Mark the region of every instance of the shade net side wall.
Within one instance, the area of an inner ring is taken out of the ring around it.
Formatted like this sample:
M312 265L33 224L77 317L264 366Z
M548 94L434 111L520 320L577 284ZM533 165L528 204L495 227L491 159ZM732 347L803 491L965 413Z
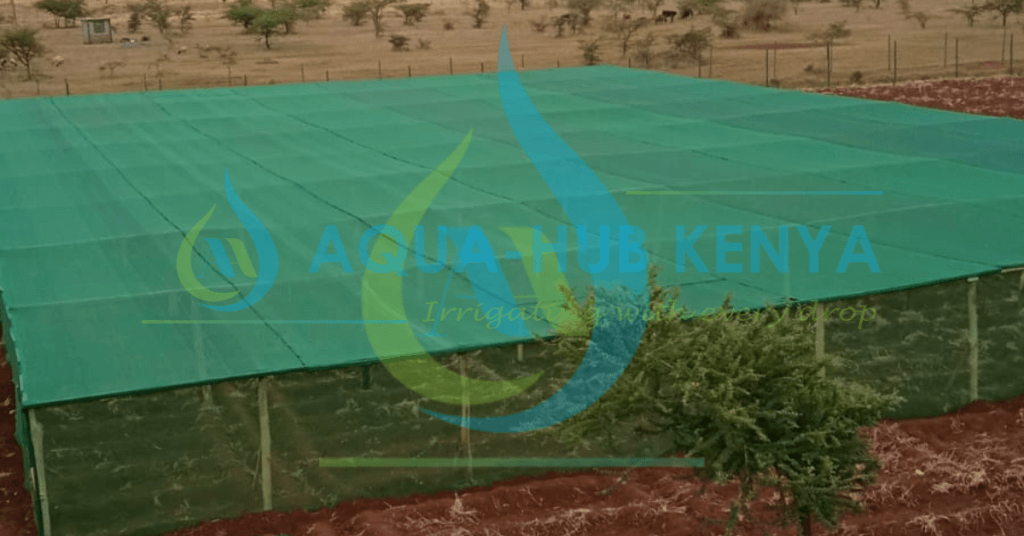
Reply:
M153 536L206 520L228 518L262 509L259 457L260 439L257 380L250 380L39 409L39 419L45 429L45 462L54 533L72 536ZM320 468L319 458L367 457L384 458L466 458L460 429L423 414L419 408L458 415L462 408L426 399L394 379L382 364L369 365L368 383L362 366L277 375L266 379L271 437L272 495L274 510L312 509L362 497L392 497L454 490L520 476L545 474L546 468L473 469L472 479L465 468ZM968 283L957 281L924 288L823 304L826 312L826 351L842 358L841 375L908 399L887 418L916 418L946 414L969 402ZM979 397L999 401L1024 393L1024 379L1014 372L1020 368L1021 328L1020 273L983 276L977 283L979 345ZM570 360L554 355L544 344L525 345L521 363L514 345L435 359L446 368L459 373L461 357L466 359L468 376L482 380L516 379L542 370L546 373L534 387L506 401L469 408L472 416L500 416L524 410L553 395L575 371ZM641 441L623 432L619 444L600 443L574 453L544 431L522 434L497 434L469 431L472 457L638 457L666 455L669 444L664 436ZM877 316L861 323L859 317L843 321L843 310L860 310L862 305L875 309Z

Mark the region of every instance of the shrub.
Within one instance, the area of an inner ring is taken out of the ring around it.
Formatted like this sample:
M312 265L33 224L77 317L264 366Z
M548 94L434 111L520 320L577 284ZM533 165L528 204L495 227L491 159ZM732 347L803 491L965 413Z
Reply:
M851 84L857 85L862 83L864 78L862 71L854 71L851 75L849 80Z
M585 41L583 40L579 41L579 45L582 52L584 63L589 66L598 64L601 60L599 56L600 48L600 36L590 41Z
M390 35L389 41L392 45L392 51L405 51L409 50L408 45L409 38L405 36L399 35Z
M775 22L783 18L787 13L785 0L748 0L742 13L740 21L743 27L764 31L770 31Z
M552 429L551 433L573 447L592 441L621 446L625 438L662 437L671 438L671 452L705 459L705 465L694 472L702 480L721 482L738 479L740 487L729 511L729 529L734 529L740 516L749 513L750 502L764 488L774 488L782 499L775 522L784 527L796 523L807 536L814 520L834 531L843 513L861 508L854 495L875 479L880 464L872 455L868 438L858 429L873 425L901 400L898 396L880 394L870 387L836 377L839 360L832 355L815 356L814 321L787 309L757 317L748 309L735 311L728 295L717 315L687 322L677 315L692 313L679 303L680 288L669 289L656 284L657 269L649 272L650 298L596 288L582 304L563 286L567 310L582 320L559 328L560 336L549 342L559 357L569 357L569 365L581 362L590 344L590 334L598 325L603 330L640 328L635 319L642 315L646 322L640 343L625 372L596 403ZM623 318L623 309L628 316L624 326L613 324L615 317ZM605 314L594 314L598 297Z
M473 27L477 29L481 28L485 21L490 11L490 5L484 0L477 0L475 7L465 13L475 20Z
M548 26L548 22L542 18L536 21L530 21L531 24L536 32L540 33L544 33L544 32Z
M417 48L421 50L427 50L431 48L431 42L428 40L423 39L419 39L418 47Z
M361 26L369 14L371 8L368 2L364 1L357 1L345 6L343 10L342 18L349 21L354 26Z

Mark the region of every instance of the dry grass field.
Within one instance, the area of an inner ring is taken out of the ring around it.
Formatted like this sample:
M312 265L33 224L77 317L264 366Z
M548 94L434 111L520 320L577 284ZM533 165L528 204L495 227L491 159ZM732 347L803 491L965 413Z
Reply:
M6 99L46 95L98 93L253 84L289 83L408 76L434 76L466 72L495 71L500 28L507 24L513 57L528 70L582 65L579 40L605 36L599 56L604 63L639 66L598 23L580 34L556 38L550 26L543 34L534 31L530 22L568 12L563 0L558 8L539 0L525 10L495 0L483 29L474 29L466 11L469 0L434 0L428 17L414 26L404 26L399 11L388 7L386 35L376 39L370 22L357 27L342 19L343 1L331 6L322 19L297 25L293 34L272 38L269 51L259 40L223 18L228 2L168 0L172 9L190 5L197 16L192 30L184 35L172 30L166 39L147 23L134 35L128 36L126 0L87 0L91 16L111 18L115 28L115 43L84 45L80 27L54 29L51 15L33 8L29 0L14 0L19 25L41 29L38 36L49 51L36 62L38 80L27 80L23 69L6 72L0 80L0 92ZM948 11L966 0L910 0L911 11L930 14L926 29L902 15L896 0L885 0L877 11L868 2L858 11L833 2L801 4L798 15L790 11L777 30L769 32L743 31L738 39L714 38L711 77L746 83L765 84L765 47L772 48L769 75L783 87L814 87L826 84L824 46L811 46L807 35L844 19L853 34L834 45L832 86L846 83L854 71L862 71L866 83L892 80L888 60L890 36L896 43L899 80L950 77L954 74L954 43L959 39L959 76L1000 74L1009 70L1009 35L1024 30L1016 16L1009 17L1005 46L1001 22L987 15L970 27L963 18ZM709 16L648 26L641 34L651 31L657 36L656 51L668 48L664 36L712 26ZM692 76L698 75L698 65L670 65L659 60L650 67ZM216 51L199 56L199 46L234 50L236 63L228 68ZM393 52L387 37L394 33L410 37L411 51ZM144 34L153 38L142 46L126 48L118 42L121 37L139 38ZM0 28L11 27L11 7L5 1L0 8L5 21ZM110 61L126 62L112 73L99 67ZM49 60L58 54L67 60L57 68ZM430 41L430 49L417 49L420 39ZM595 12L599 21L610 14L606 9ZM453 20L454 30L444 30L444 20ZM708 77L708 65L701 66L700 75ZM182 45L190 48L185 54L176 54ZM670 2L662 9L677 9Z

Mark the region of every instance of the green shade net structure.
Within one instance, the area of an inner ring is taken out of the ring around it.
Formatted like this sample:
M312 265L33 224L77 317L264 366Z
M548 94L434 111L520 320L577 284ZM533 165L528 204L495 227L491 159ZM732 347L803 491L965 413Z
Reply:
M122 441L80 427L103 412L125 438L181 427L178 443L185 449L199 403L174 402L164 390L196 393L199 385L231 385L203 400L245 401L218 426L221 463L236 467L209 496L253 485L256 398L251 377L286 375L270 399L276 446L342 456L339 444L299 445L358 412L337 381L364 390L356 368L400 355L378 355L369 342L362 315L361 239L370 227L385 224L402 201L473 131L467 154L423 218L427 263L438 260L437 227L482 227L515 300L507 309L543 307L530 282L530 259L504 255L519 248L503 229L541 226L548 240L556 241L559 227L572 225L517 141L502 110L496 75L483 75L47 98L0 102L0 311L18 393L19 437L29 452L24 410L38 407L50 441L89 442L97 453ZM944 328L956 353L944 364L871 353L863 339L915 321L924 332L941 324L902 301L886 309L881 295L998 272L1024 264L1023 125L1016 121L603 66L519 73L524 86L541 115L602 180L632 224L642 229L651 261L664 267L661 283L681 286L684 305L696 311L719 307L730 291L738 308L761 308L782 301L873 304L887 323L860 330L843 321L829 330L829 350L855 357L849 374L878 385L901 388L921 378L903 416L936 414L964 404L966 289L949 282L942 296L956 307ZM410 328L431 356L527 342L552 333L544 315L530 315L523 330L503 329L478 306L482 294L500 300L504 290L477 284L454 268L456 247L449 241L443 269L428 274L407 257L402 294ZM276 246L279 270L271 290L254 306L232 313L208 310L181 286L175 260L187 232L216 205L191 256L193 272L209 290L247 294L256 283L229 246L234 274L224 273L206 239L237 240L253 255L254 244L225 197L225 168L238 195L266 227ZM112 516L135 509L136 519L90 525L81 521L98 506L72 498L88 494L85 474L52 487L55 527L64 519L66 534L155 533L135 493L110 507ZM1005 398L1024 391L1024 383L1008 372L1019 364L1016 327L982 363L981 397ZM400 405L409 391L376 366L373 382L390 382L389 410L357 417L369 421L412 417L433 435L454 436L453 428ZM755 225L778 247L780 226L788 226L788 271L784 273L762 252L759 271L752 270L751 229ZM990 320L1017 327L1016 280L1005 274L980 289L979 299L1011 308ZM230 512L171 509L162 528L258 509L258 492L248 493ZM116 400L129 395L166 419L143 430L118 416ZM359 489L325 495L306 482L291 496L277 490L275 505L308 506L348 497ZM352 270L337 262L310 268L327 226L335 226ZM856 225L865 229L879 272L858 261L838 271ZM546 369L539 355L511 365L506 347L488 370L514 380ZM578 236L568 230L566 279L581 297L591 280L577 262ZM544 381L522 397L484 410L496 415L531 407L555 391ZM693 247L708 271L688 260L677 270L678 233L708 226ZM97 466L114 475L117 463L83 448L63 460L69 466ZM524 452L529 439L494 438L494 456ZM812 238L829 226L812 270L812 255L794 226L805 226ZM726 240L739 251L723 251L717 226L739 226ZM822 195L831 191L882 191L883 195ZM595 263L600 251L590 238L586 258ZM470 312L439 319L438 312L452 307ZM396 436L379 432L373 451ZM705 192L681 195L641 195L636 192ZM174 409L190 415L172 427ZM922 301L947 308L935 293ZM146 503L164 509L168 497ZM551 379L573 374L549 369Z

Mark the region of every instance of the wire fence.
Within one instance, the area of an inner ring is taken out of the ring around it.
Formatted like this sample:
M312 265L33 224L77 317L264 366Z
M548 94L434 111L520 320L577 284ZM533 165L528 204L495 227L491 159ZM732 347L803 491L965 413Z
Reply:
M621 42L607 41L596 64L649 69L689 76L789 88L814 88L858 84L896 83L938 78L960 78L1016 74L1014 33L1007 33L994 44L980 41L976 35L960 36L940 31L927 41L915 35L903 41L887 34L884 49L878 43L838 44L813 44L773 43L737 46L712 46L697 57L683 58L662 53L646 62L637 59L635 53L620 56ZM102 93L125 91L150 91L237 86L324 82L497 72L497 62L440 56L436 61L408 62L396 57L380 57L376 61L333 66L324 62L288 64L271 68L259 65L251 72L227 64L219 74L207 70L199 72L179 72L157 66L156 72L146 72L75 79L39 73L32 80L12 79L16 74L0 72L0 82L5 98ZM517 69L524 70L587 66L581 54L563 57L518 55Z

